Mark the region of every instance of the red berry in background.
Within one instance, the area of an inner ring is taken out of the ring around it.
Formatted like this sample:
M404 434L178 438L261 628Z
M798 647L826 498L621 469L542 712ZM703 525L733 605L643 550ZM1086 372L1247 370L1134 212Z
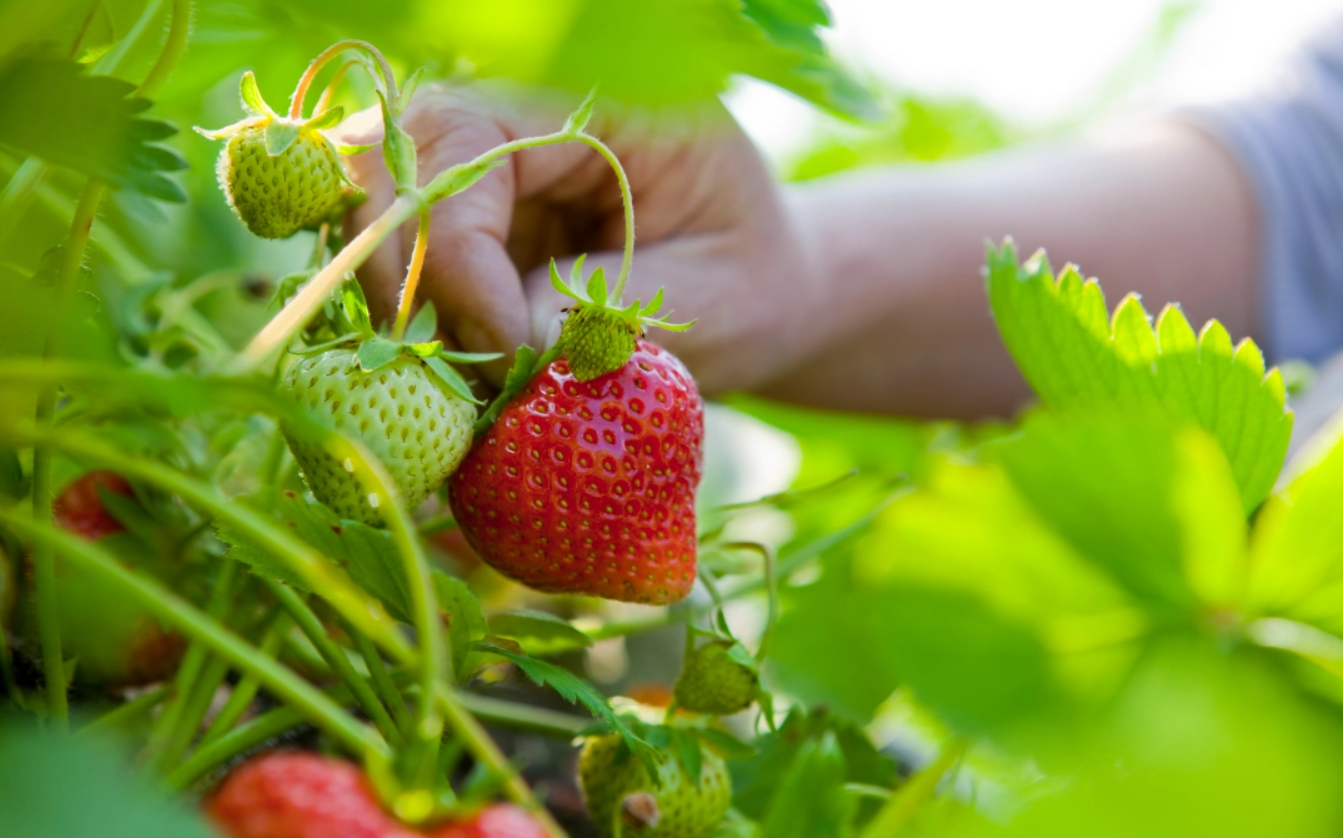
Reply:
M98 470L86 473L69 484L58 494L53 503L53 513L55 522L60 528L91 541L124 531L124 526L104 506L98 489L126 497L134 497L133 489L124 477L112 471Z
M673 603L689 593L695 578L697 538L694 502L702 468L703 404L690 374L674 356L642 338L624 366L587 381L577 380L563 356L542 369L506 407L450 480L451 505L464 535L487 563L508 577L538 590L652 604Z
M547 838L547 833L535 819L521 808L507 804L493 804L482 809L466 821L443 825L429 833L429 838Z
M232 773L207 804L207 814L227 838L412 838L413 834L382 809L373 790L358 767L346 762L298 752L274 752L252 760Z

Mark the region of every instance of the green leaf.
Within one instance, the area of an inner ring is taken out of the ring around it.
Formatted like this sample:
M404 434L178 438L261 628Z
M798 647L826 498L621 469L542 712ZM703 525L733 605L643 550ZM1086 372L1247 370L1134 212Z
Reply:
M538 685L551 687L563 698L571 703L580 703L596 717L604 721L610 730L619 733L634 753L646 753L647 745L610 707L606 700L593 686L562 668L523 654L519 654L489 643L478 643L474 646L479 651L503 657L515 664L525 675Z
M28 491L28 481L24 474L22 467L15 449L5 444L0 444L0 497L11 500L17 500L26 496Z
M388 533L355 521L341 519L326 506L306 501L295 492L268 488L234 499L278 519L299 538L315 548L344 568L359 587L382 602L391 616L403 622L410 622L410 598L399 555ZM216 536L230 546L226 555L248 565L254 573L282 582L300 590L308 590L307 586L289 570L287 565L256 545L245 534L226 523L216 523Z
M484 639L488 634L488 625L482 604L464 581L434 569L432 575L438 601L448 619L448 633L454 667L459 681L464 680L477 666L481 654L473 649L473 644Z
M409 77L404 80L397 96L396 108L399 113L403 113L409 105L413 98L426 73L426 68L420 66Z
M432 341L437 331L437 314L432 301L426 301L408 325L404 339L406 343L422 343Z
M161 791L149 773L132 768L130 759L103 739L73 738L56 730L39 731L36 726L10 719L0 730L0 809L4 814L4 834L18 838L93 835L140 836L144 838L210 838L216 833L206 825L204 818L181 798L174 798Z
M857 812L856 802L844 790L847 771L843 753L834 734L826 731L818 740L808 740L802 745L781 779L771 804L762 819L762 834L775 838L813 838L818 835L839 836L851 835L853 821Z
M243 73L240 82L240 94L243 108L252 115L262 117L277 117L274 112L265 101L260 91L257 81L253 72L249 70Z
M1228 456L1246 511L1254 510L1269 493L1282 465L1292 430L1292 414L1286 410L1282 379L1276 369L1265 375L1262 354L1248 338L1234 349L1224 328L1212 320L1197 339L1178 307L1166 306L1154 331L1136 297L1125 297L1110 319L1099 284L1085 280L1070 266L1055 279L1043 253L1019 266L1013 244L988 249L988 294L1002 338L1025 376L1046 406L1058 410L1119 411L1129 415L1160 413L1177 420L1194 422L1212 434Z
M1034 511L1077 550L1150 608L1196 611L1208 606L1230 607L1244 587L1246 529L1238 491L1225 459L1212 437L1193 426L1180 430L1159 417L1146 420L1072 414L1064 416L1034 415L1025 424L1022 435L990 448L1003 463L1012 482Z
M356 353L356 357L361 369L367 372L373 372L392 363L402 355L402 346L398 343L379 336L375 336L365 340L359 347Z
M268 123L264 130L264 136L267 154L272 157L276 157L288 150L299 137L301 126L297 123L284 119L275 119Z
M588 298L579 290L576 284L567 283L561 278L554 259L552 258L549 265L549 277L551 285L558 293L581 302L589 302ZM580 256L580 261L584 258Z
M344 118L344 108L340 105L336 105L314 116L304 123L304 127L313 130L321 130L334 127L340 123Z
M699 786L703 763L703 755L699 738L696 731L678 728L669 727L670 745L677 761L682 765L690 779L693 786Z
M457 194L471 187L492 170L507 163L505 159L496 159L484 163L472 164L461 164L448 168L435 177L421 190L426 200L432 202Z
M489 620L491 634L513 640L529 655L544 656L592 646L592 639L566 621L548 613L527 609L492 615Z
M600 307L606 305L608 297L608 292L603 269L600 265L592 274L587 281L586 289L587 295L593 304Z
M423 360L428 369L441 380L456 396L474 404L481 404L480 400L474 396L465 380L448 364L440 357L428 357Z
M393 117L389 105L382 91L378 89L377 94L382 108L384 131L383 148L384 160L398 192L411 191L417 189L417 155L414 141Z
M80 65L69 60L25 58L0 66L0 112L11 116L0 121L0 145L20 155L34 155L55 165L70 167L85 175L103 179L116 188L129 190L160 200L179 202L186 200L181 187L162 173L184 168L187 162L176 152L155 143L177 133L167 122L135 116L150 106L147 100L133 98L133 85L111 77L86 75Z

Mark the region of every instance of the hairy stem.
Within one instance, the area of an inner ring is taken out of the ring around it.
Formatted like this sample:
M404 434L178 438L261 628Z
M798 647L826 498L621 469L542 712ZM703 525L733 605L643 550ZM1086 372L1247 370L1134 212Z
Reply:
M327 696L297 675L223 627L160 583L122 567L112 555L100 547L8 511L0 510L0 519L15 530L60 552L69 563L81 571L98 577L157 618L225 659L240 671L255 674L266 688L301 712L303 716L352 752L360 755L369 749L390 756L386 742L371 728L357 721Z
M176 67L185 51L189 33L192 8L191 0L173 0L170 28L163 47L154 65L137 90L135 95L145 98L153 98Z
M428 245L430 218L429 212L425 211L420 214L411 260L408 266L406 277L401 289L397 312L392 332L392 340L399 341L403 339L409 320L411 310L413 306Z
M344 51L352 49L357 50L374 60L381 75L386 96L390 105L397 99L397 90L394 76L388 63L380 51L370 43L360 40L351 39L341 41L327 48L312 61L301 78L291 99L289 119L298 119L302 117L304 100L308 91L320 70L332 59Z
M598 139L585 133L580 133L574 138L594 149L606 160L613 170L619 186L623 205L625 233L622 260L615 286L611 296L616 306L620 306L623 292L627 284L632 265L635 237L634 206L630 184L622 165L612 151Z

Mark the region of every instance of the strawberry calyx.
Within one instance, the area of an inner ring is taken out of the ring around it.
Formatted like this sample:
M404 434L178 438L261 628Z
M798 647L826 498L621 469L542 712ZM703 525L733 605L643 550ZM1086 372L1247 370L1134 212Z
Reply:
M469 384L450 364L457 363L478 363L499 359L502 354L461 352L445 349L441 340L434 339L437 329L437 314L432 302L426 302L408 326L402 339L394 339L384 330L374 330L365 297L357 280L349 278L344 281L340 292L339 303L329 315L336 338L292 352L302 356L317 355L333 349L355 347L356 361L363 372L372 372L387 366L403 356L417 359L455 395L473 404L483 404L472 392Z
M576 260L567 283L562 279L552 259L549 272L551 284L558 292L575 301L563 325L558 345L568 359L570 368L578 381L587 381L621 368L634 353L638 339L644 335L646 327L655 327L673 331L684 331L692 326L694 322L674 323L657 314L663 303L663 290L659 289L647 305L638 300L628 306L621 307L618 294L612 295L608 289L603 268L599 266L586 280L581 279L585 255Z
M354 154L366 150L365 146L338 145L324 132L344 120L344 107L337 105L326 109L308 119L284 117L276 113L263 99L253 72L245 72L239 85L242 105L248 116L242 120L222 128L213 130L195 126L194 131L209 139L222 140L247 131L262 131L267 154L273 158L283 154L302 137L324 145L335 160L339 154ZM343 167L338 167L341 179L350 190L361 192L344 171Z

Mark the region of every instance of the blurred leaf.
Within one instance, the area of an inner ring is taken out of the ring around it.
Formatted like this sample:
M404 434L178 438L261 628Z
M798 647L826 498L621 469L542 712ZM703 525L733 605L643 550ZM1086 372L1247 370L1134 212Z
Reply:
M1014 485L1039 516L1080 553L1095 562L1140 601L1157 610L1195 611L1205 605L1234 606L1244 587L1246 532L1238 492L1227 464L1213 438L1194 428L1181 432L1162 420L1127 420L1110 416L1052 416L1042 413L1027 420L1022 435L993 447Z
M40 732L34 726L9 722L0 732L0 810L3 814L6 838L54 838L58 836L100 835L109 838L211 838L215 833L207 827L202 817L183 801L164 794L147 774L132 769L129 760L104 741L72 738L53 731Z
M454 667L459 681L464 680L477 666L480 654L473 649L473 644L484 639L489 632L483 605L465 582L435 569L432 576L439 604L448 620L448 633Z
M763 834L775 838L813 838L818 835L842 837L852 835L852 825L856 810L855 802L844 790L846 767L844 757L834 733L826 731L819 739L804 741L781 778L776 792L768 809L761 820Z
M35 155L57 165L69 166L86 175L101 178L120 188L128 188L163 201L184 202L186 197L180 186L161 173L183 168L187 163L175 152L154 143L174 134L176 129L162 121L134 116L149 107L149 101L130 98L135 90L131 84L111 77L85 75L81 66L73 61L54 59L22 59L0 69L0 111L10 115L0 123L0 144L22 154Z
M575 628L568 622L548 613L525 609L490 616L489 621L490 631L495 635L513 640L530 655L537 656L551 655L591 646L593 641L589 636Z
M1177 306L1165 307L1154 330L1136 296L1125 296L1110 319L1099 283L1087 281L1070 265L1056 279L1043 252L1019 266L1015 246L1009 243L988 249L988 294L1001 335L1021 370L1046 406L1055 409L1083 408L1137 415L1154 412L1197 423L1217 439L1231 464L1246 511L1252 511L1265 499L1281 469L1291 432L1292 414L1286 410L1283 383L1276 369L1265 374L1262 353L1248 337L1234 348L1224 327L1211 320L1197 338Z
M25 496L28 490L28 482L15 449L0 443L0 497L15 501Z
M344 568L356 584L383 603L391 616L404 622L410 622L409 594L402 572L402 563L389 534L357 521L341 519L326 506L306 501L295 492L267 488L256 493L235 499L279 520L298 537ZM254 544L249 537L228 523L219 521L216 526L216 535L229 546L228 556L249 565L253 572L304 591L309 589L285 564Z

